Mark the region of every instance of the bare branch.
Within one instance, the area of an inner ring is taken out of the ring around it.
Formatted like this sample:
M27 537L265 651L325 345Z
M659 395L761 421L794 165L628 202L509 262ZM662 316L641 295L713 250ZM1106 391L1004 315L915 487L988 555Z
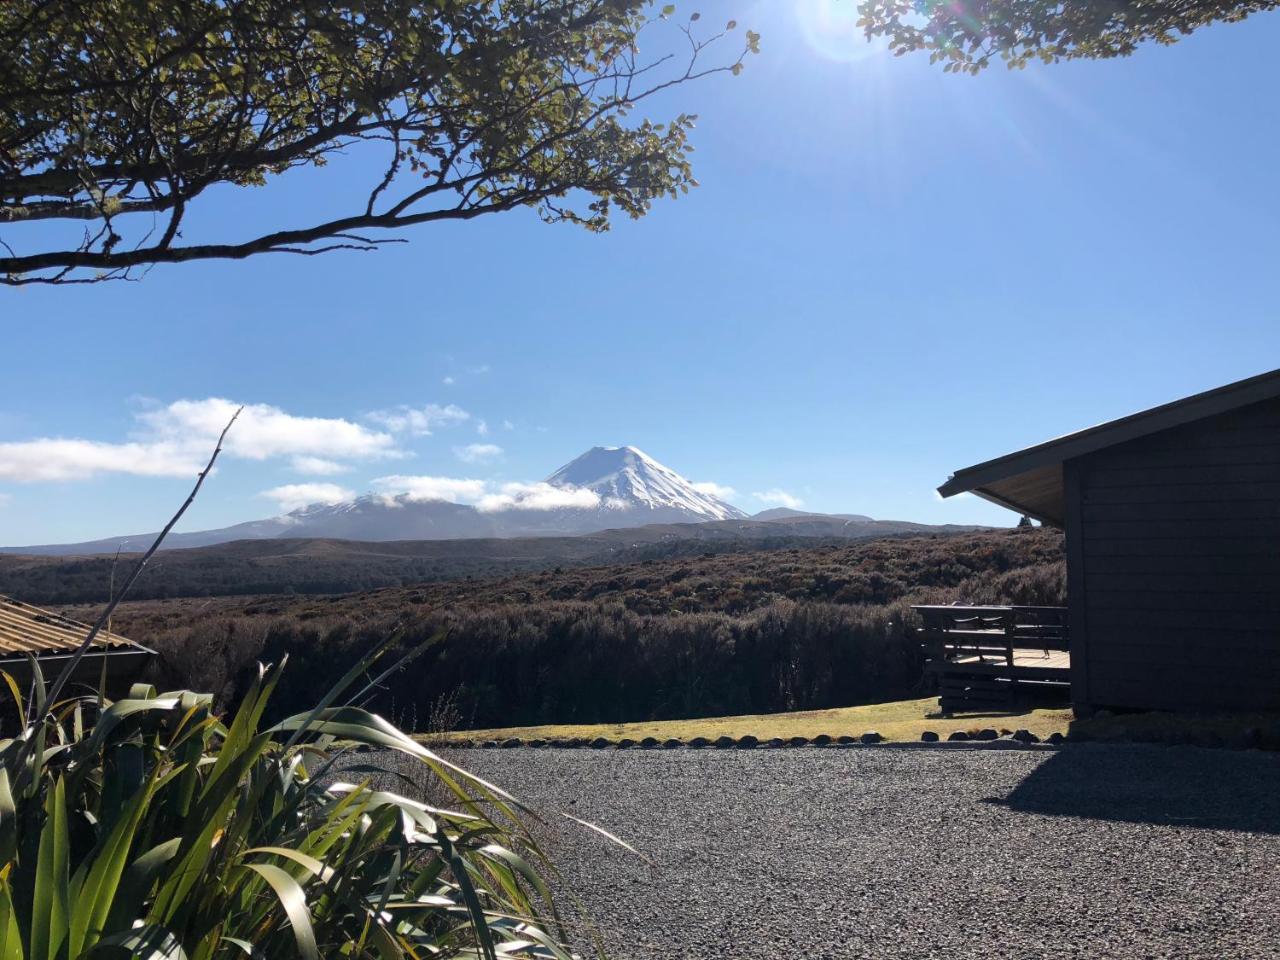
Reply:
M227 435L243 409L239 407L222 430L206 467L199 473L194 486L186 499L157 536L149 548L138 561L119 591L113 597L51 686L46 703L55 704L82 659L119 604L128 594L151 559L173 528L192 504L220 454Z

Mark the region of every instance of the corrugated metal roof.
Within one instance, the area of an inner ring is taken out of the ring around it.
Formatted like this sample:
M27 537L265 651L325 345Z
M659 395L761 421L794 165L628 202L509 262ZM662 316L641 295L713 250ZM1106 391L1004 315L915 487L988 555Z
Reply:
M0 657L31 653L36 655L71 652L79 646L91 628L87 625L47 610L0 595ZM123 648L137 651L145 648L120 635L101 631L95 639L94 647Z

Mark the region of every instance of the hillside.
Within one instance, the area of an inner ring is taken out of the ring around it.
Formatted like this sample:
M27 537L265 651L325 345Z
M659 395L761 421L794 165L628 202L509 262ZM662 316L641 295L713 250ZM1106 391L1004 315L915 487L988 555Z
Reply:
M335 539L374 542L412 540L568 536L653 524L677 524L746 519L748 514L708 492L633 446L594 447L558 469L540 483L439 482L439 478L406 476L382 477L375 490L354 498L309 503L282 515L216 529L171 534L167 548L196 548L236 541L266 539ZM111 554L145 548L156 534L142 534L67 544L47 544L22 547L0 546L0 552L45 555Z
M973 528L802 514L768 521L734 519L708 522L655 524L578 536L366 542L330 539L253 539L196 548L165 550L154 559L130 595L136 599L246 595L273 593L332 594L470 577L490 577L571 565L635 561L694 553L806 546L816 541L837 542L916 533L953 533ZM108 598L113 568L124 571L138 554L74 556L0 554L0 593L43 604L102 602Z
M828 708L919 695L922 662L910 602L1061 603L1065 592L1060 534L1034 529L702 554L552 570L486 579L456 580L328 597L287 596L200 598L124 603L113 627L161 652L157 683L213 691L223 703L236 700L258 662L290 657L291 667L307 677L295 704L283 693L280 709L303 708L302 700L337 676L362 652L395 633L402 651L429 644L426 652L386 684L378 707L419 728L443 711L464 724L490 727L540 723L613 722ZM86 608L67 608L84 618Z

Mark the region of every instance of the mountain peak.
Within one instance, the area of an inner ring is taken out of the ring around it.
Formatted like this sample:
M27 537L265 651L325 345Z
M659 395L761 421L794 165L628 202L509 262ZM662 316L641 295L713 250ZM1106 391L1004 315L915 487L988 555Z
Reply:
M674 512L690 515L685 519L720 520L746 518L744 512L711 494L700 491L690 481L633 446L595 446L553 473L545 482L554 486L585 488L597 494L606 509Z

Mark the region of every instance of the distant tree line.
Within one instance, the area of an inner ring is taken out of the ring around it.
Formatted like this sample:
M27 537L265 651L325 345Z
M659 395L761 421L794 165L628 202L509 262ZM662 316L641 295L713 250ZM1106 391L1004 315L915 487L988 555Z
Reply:
M871 543L904 540L903 534L876 538L828 538L785 536L715 540L686 538L620 548L608 543L593 554L574 538L548 539L535 549L515 550L494 549L490 555L475 541L425 542L432 554L377 552L378 544L331 542L325 551L288 551L266 556L247 555L233 545L161 551L130 592L131 600L289 595L322 596L421 585L450 584L470 578L487 583L538 572L580 567L593 586L585 594L594 597L600 575L590 572L605 565L616 571L635 564L690 558L702 563L716 556L756 555L764 552L826 550L842 557ZM0 593L42 605L103 604L111 595L113 576L129 566L135 555L77 557L0 554ZM576 589L562 590L557 597L568 598L583 592ZM430 587L433 601L444 588ZM615 572L604 580L616 580Z
M374 705L405 724L420 723L442 699L454 699L465 725L478 727L553 722L606 722L825 708L923 694L921 654L913 630L912 602L1061 603L1065 592L1060 537L1051 530L1027 530L946 538L922 538L849 546L734 554L523 575L502 580L448 583L335 598L292 598L141 604L122 610L115 626L161 652L155 679L162 685L211 690L224 704L236 703L252 677L255 663L290 657L292 675L309 681L277 695L281 712L300 709L362 653L394 632L399 652L427 647L409 666L386 682Z

